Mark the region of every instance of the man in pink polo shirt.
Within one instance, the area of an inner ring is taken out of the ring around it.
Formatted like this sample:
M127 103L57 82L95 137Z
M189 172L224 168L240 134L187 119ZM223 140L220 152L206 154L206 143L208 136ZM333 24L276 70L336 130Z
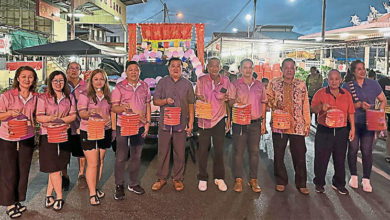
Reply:
M212 136L214 151L214 163L213 168L214 182L220 191L226 191L227 189L224 179L225 174L223 156L225 131L230 131L230 114L228 114L227 122L225 124L225 118L227 111L227 106L226 104L228 93L230 89L230 82L228 77L219 74L220 66L220 60L216 57L208 59L207 69L209 74L203 76L198 79L196 86L196 98L202 102L211 103L212 107L212 119L206 119L198 118L198 125L200 129L198 157L199 172L198 176L199 182L198 189L201 191L207 191L207 185L208 175L207 171L208 151L211 141Z
M72 156L77 157L79 165L78 182L78 186L80 189L87 188L86 178L85 177L84 172L86 161L81 145L79 130L80 124L81 119L78 113L77 114L76 120L70 124L71 129L71 133L69 136L69 140L68 144L67 149L72 152ZM78 100L81 93L85 93L87 88L87 83L80 78L81 71L81 67L79 63L75 62L68 63L66 74L67 74L68 83L70 90L74 97L77 105ZM69 178L67 174L67 170L62 170L63 180L63 185L64 191L67 191L69 187Z
M236 105L242 105L251 104L251 121L249 125L241 125L233 123L232 129L233 131L233 135L235 179L234 191L238 192L242 192L243 170L243 156L246 147L248 149L250 166L249 173L249 184L253 192L262 192L257 182L257 174L259 158L259 148L260 136L266 132L265 123L266 111L265 106L267 102L267 97L264 85L259 81L254 79L252 75L253 73L253 61L249 59L243 59L240 64L240 71L242 74L242 78L235 80L232 84L232 90L229 99L230 106Z

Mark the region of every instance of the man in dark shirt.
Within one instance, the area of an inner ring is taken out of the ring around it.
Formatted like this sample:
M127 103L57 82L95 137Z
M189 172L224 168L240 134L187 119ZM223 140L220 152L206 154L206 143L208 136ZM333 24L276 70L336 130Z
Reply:
M159 161L158 174L157 172L158 180L152 185L152 190L156 191L161 189L165 185L169 170L171 143L171 139L173 144L173 153L174 161L171 174L172 176L174 188L178 191L183 190L184 186L182 181L185 163L185 148L186 136L192 132L194 120L194 106L195 96L191 82L182 77L182 61L178 58L171 58L168 64L169 76L166 76L159 81L156 87L153 99L153 104L160 107L159 129L158 134L159 138L158 143L158 153ZM172 126L164 124L164 114L166 107L181 107L180 123L178 125Z

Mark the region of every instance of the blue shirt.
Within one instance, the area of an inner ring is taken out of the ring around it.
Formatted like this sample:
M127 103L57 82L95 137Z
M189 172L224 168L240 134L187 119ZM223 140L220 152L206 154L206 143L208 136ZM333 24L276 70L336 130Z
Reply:
M358 101L357 99L356 101L354 97L352 97L354 103L358 102L359 101L366 102L371 105L371 109L375 109L375 101L382 91L381 87L377 81L366 78L365 78L361 88L356 81L352 81L355 89L356 94ZM355 117L355 123L364 124L366 123L366 111L361 108L356 108ZM347 89L351 94L351 89L348 82L343 84L343 88Z

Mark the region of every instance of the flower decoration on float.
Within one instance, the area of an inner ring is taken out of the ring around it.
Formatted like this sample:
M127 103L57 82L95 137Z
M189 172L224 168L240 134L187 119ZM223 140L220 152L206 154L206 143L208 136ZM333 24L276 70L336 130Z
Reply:
M155 62L160 63L164 60L169 60L174 57L177 58L181 59L183 62L183 68L191 68L192 66L192 69L198 77L203 74L203 67L199 59L196 55L193 49L189 49L185 51L181 49L171 50L166 50L163 54L163 52L159 50L155 51L149 51L148 49L147 42L142 42L141 47L144 49L142 53L137 54L133 55L132 60L131 58L132 61L141 62Z

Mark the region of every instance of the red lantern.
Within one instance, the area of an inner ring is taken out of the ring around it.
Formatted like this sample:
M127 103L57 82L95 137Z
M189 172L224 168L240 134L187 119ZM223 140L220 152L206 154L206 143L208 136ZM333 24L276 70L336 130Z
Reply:
M251 123L251 105L249 104L245 105L241 105L235 104L232 109L232 115L233 123L241 125L247 125Z
M18 139L27 135L28 134L28 130L27 119L24 119L20 120L12 120L8 121L9 137L14 139Z
M387 127L386 124L385 112L381 110L373 110L370 109L366 110L366 118L367 130L374 131L379 131L386 130Z
M166 107L164 110L164 124L167 125L171 126L175 126L180 124L181 110L181 108L179 107Z
M47 128L48 143L63 143L68 141L68 136L67 131L69 126L66 124L61 124L57 125L49 125Z

